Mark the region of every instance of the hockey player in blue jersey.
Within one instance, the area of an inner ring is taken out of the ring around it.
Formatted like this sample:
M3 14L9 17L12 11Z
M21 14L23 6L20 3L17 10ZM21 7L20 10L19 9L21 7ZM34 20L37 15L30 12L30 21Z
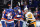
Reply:
M4 9L3 13L2 11L2 16L1 20L2 24L2 27L6 27L5 20L4 19L4 15L6 10Z
M9 12L7 12L7 20L6 24L7 22L7 27L14 27L14 20L12 11L14 10L10 9L9 8Z
M17 18L21 18L19 19L20 27L22 27L23 24L23 14L20 7L17 7L18 13L19 13L18 16L20 16L20 17ZM21 16L20 15L21 15Z
M16 20L14 16L14 23L15 27L18 27L18 21L17 18ZM13 11L15 12L15 17L18 13L17 8L15 6Z
M22 27L23 21L23 16L24 18L23 13L24 12L22 12L20 7L17 7L17 9L19 13L20 16L21 14L20 23L20 27Z
M4 15L4 20L5 18L7 27L14 27L14 15L16 14L13 14L12 9L7 9ZM7 10L8 10L8 11L7 12Z
M18 27L22 27L23 22L21 21L23 21L23 17L21 16L23 16L21 11L21 14L16 7L15 10L14 8L16 16L15 19L18 20ZM16 25L15 27L17 27Z

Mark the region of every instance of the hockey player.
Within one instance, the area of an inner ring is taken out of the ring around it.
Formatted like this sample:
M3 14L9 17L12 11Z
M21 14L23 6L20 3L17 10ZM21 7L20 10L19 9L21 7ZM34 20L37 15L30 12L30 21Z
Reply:
M16 19L16 15L18 14L17 8L15 6L13 11L15 12L14 23L15 27L18 27L18 19Z
M6 15L7 19L7 23L6 21L7 24L7 27L14 27L14 14L11 12L14 10L10 9L9 8L9 13L8 11Z
M12 11L12 9L7 9L4 16L4 20L6 20L6 24L7 26L5 27L14 27L14 19ZM7 12L7 10L8 10L8 11Z
M14 10L16 10L15 13L16 14L15 19L18 20L19 24L18 22L18 27L22 27L23 21L22 23L23 19L22 15L23 17L22 12L20 14L17 8ZM16 27L17 27L17 26L16 25Z
M20 7L16 8L18 9L19 15L21 15L21 16L17 18L21 18L19 19L20 25L20 27L23 27L23 22L24 18L23 20L24 17L23 12L22 12Z
M26 21L30 24L26 24L30 26L27 27L36 27L36 21L32 13L30 12L28 12L28 8L26 7L24 10Z
M6 27L5 20L4 19L4 15L6 10L4 9L3 13L2 11L2 16L1 20L2 24L2 27Z

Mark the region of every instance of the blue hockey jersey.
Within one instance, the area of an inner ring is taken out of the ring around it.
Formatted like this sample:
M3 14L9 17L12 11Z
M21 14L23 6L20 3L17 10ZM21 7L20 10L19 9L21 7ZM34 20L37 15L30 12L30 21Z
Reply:
M5 23L10 23L14 22L14 17L15 15L12 9L7 9L4 15L4 18L1 18L7 22Z

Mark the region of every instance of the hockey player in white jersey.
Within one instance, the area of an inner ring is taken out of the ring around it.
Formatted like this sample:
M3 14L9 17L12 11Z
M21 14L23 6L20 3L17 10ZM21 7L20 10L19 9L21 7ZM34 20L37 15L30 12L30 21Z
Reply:
M29 22L28 27L36 27L36 21L34 17L32 12L28 12L28 8L26 8L28 7L24 8L25 17L28 24Z

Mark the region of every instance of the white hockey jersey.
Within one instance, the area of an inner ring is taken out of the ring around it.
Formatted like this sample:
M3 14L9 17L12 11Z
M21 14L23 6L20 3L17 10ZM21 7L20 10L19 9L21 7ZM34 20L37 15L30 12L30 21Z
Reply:
M26 20L35 21L35 17L34 16L31 12L28 12L25 14Z

